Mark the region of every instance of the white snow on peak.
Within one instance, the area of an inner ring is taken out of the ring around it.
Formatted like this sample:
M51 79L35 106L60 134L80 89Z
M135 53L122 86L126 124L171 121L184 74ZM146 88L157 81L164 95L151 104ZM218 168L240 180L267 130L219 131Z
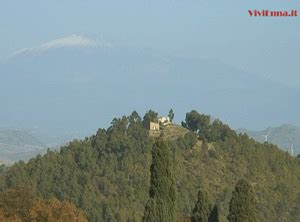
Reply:
M102 40L94 39L81 35L74 34L67 36L49 41L38 46L30 48L23 48L15 51L7 58L11 58L17 56L21 54L34 53L41 53L51 49L66 48L113 48L112 44L109 43Z
M41 49L39 50L47 50L52 48L71 47L112 47L112 45L108 43L106 43L102 41L92 39L81 35L76 35L74 34L69 36L53 40L41 45L39 48Z

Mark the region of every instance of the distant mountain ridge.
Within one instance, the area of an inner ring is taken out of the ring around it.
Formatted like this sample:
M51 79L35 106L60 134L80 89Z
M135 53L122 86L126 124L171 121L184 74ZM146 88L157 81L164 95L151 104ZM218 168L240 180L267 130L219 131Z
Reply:
M293 144L294 154L294 156L298 154L300 154L300 127L295 126L290 124L283 124L283 125L276 127L268 127L267 129L259 131L253 131L245 129L238 129L237 132L243 133L247 133L250 137L254 138L256 141L260 142L264 142L265 140L265 136L269 137L268 138L268 142L278 145L282 150L290 152L290 149Z
M71 35L26 48L18 52L6 62L0 63L0 95L1 101L0 122L5 125L28 128L34 125L41 125L48 129L53 129L59 125L69 131L76 129L86 129L93 133L99 124L103 125L108 124L111 118L134 109L140 112L153 108L165 114L171 107L176 111L175 121L186 115L183 107L198 109L224 120L233 127L244 126L248 128L261 127L265 125L274 125L283 122L291 122L299 125L300 104L290 101L297 101L300 90L288 87L282 84L252 73L247 73L213 58L192 58L158 53L151 50L119 46L109 47L100 41L81 35Z
M32 157L39 153L40 151L46 149L46 145L44 144L32 135L27 131L23 130L3 128L0 128L0 159L6 163L10 163L21 159L26 159L30 157L28 156Z
M81 137L79 135L71 134L66 134L54 135L44 130L38 129L22 129L4 128L0 128L0 161L7 164L10 164L17 161L22 160L26 161L33 157L37 156L36 155L45 153L48 148L54 149L64 144L70 140L76 137Z
M4 61L9 60L22 55L29 54L33 55L37 55L40 53L45 52L52 49L69 48L75 47L76 48L109 48L113 47L111 43L96 38L92 38L82 35L77 34L73 34L68 36L67 36L49 41L38 46L33 47L29 48L22 48L15 51L10 55L2 61Z

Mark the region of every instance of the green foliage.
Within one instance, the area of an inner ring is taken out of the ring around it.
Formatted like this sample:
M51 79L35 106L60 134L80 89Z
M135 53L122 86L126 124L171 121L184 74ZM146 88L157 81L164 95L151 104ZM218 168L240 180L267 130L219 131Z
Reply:
M230 200L229 213L228 218L229 222L253 222L257 221L256 214L255 203L254 194L251 187L246 180L242 179L237 184L234 191L233 190L231 201Z
M207 222L209 217L210 211L211 206L210 206L207 193L200 190L199 189L198 195L198 199L193 210L191 220L193 222Z
M184 125L189 129L194 132L205 132L207 127L209 126L210 122L210 117L206 115L202 114L199 114L197 111L193 110L192 111L186 114L185 123Z
M196 144L198 140L196 134L192 132L190 132L186 133L183 137L179 137L176 142L177 142L178 146L182 148L183 149L190 149Z
M116 118L108 129L99 129L96 134L83 140L75 140L64 146L58 151L49 151L44 155L31 159L28 163L20 162L6 169L0 177L0 191L20 186L28 187L40 197L46 199L54 197L61 201L68 200L86 212L89 221L118 221L122 222L141 221L145 210L145 206L149 197L151 152L154 140L143 126L143 122L137 113L133 113L126 117ZM170 149L172 162L176 163L174 167L173 174L176 184L176 208L177 218L183 219L190 218L197 199L195 192L201 186L207 193L210 200L217 200L220 221L226 221L231 194L237 181L241 178L247 178L255 189L256 205L257 216L259 221L264 221L266 217L270 221L283 221L296 222L300 221L299 205L300 163L299 159L292 157L271 144L259 144L245 135L235 135L211 142L196 139L189 143L187 138L198 135L183 128L173 124L164 129L165 138ZM193 144L192 148L187 144Z
M175 182L173 176L173 170L171 157L170 153L170 149L167 144L167 143L160 139L153 145L152 156L152 162L150 170L151 172L150 189L149 194L150 198L145 208L143 220L145 222L154 222L158 221L171 222L175 221L175 198L176 200Z
M6 167L3 163L1 166L0 164L0 176L2 176L5 172L7 168Z
M219 219L219 211L217 205L214 205L214 206L211 212L210 213L208 220L208 222L217 222L221 221Z
M85 216L83 212L75 207L72 203L66 202L68 201L61 202L55 199L48 200L44 200L37 197L35 195L30 189L26 188L19 187L14 189L9 189L4 192L0 192L0 221L28 222L47 221L53 221L62 222L66 221L83 222L87 221Z
M219 120L217 120L211 121L211 117L209 115L201 114L194 110L192 110L192 111L186 114L185 122L182 122L182 126L185 127L198 134L200 140L211 142L222 141L223 141L227 138L228 138L236 136L236 133L232 130L228 126L224 124Z
M16 216L23 219L23 221L30 221L30 210L33 206L36 199L35 195L27 188L21 187L20 187L16 189L10 189L5 192L0 192L0 209L3 209L4 211L9 217Z
M148 110L150 111L147 111L143 118L143 124L145 128L148 128L150 122L158 122L158 113L152 110Z
M171 122L173 121L175 115L173 109L170 109L169 114L168 112L168 116Z

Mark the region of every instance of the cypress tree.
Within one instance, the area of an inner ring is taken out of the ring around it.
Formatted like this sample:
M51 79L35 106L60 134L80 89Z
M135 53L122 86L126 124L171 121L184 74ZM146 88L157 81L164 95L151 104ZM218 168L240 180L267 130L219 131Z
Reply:
M193 210L191 220L193 222L207 222L210 212L210 205L208 200L208 196L206 192L202 192L201 189L198 193L198 199Z
M208 222L219 222L219 211L217 205L214 205L214 207L211 212L208 219Z
M170 149L166 143L162 139L158 139L153 146L152 153L152 162L150 170L151 174L150 188L149 195L150 197L146 205L144 213L143 222L172 222L176 221L175 214L175 199L176 197L175 186L172 169L172 161L170 153Z
M231 200L230 202L228 220L230 222L255 222L257 221L256 216L255 203L253 190L246 180L242 179L237 184L234 191L233 191Z

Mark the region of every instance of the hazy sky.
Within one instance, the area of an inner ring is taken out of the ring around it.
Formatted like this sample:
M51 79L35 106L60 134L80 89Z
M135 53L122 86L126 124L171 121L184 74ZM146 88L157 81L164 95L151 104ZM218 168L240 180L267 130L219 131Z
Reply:
M300 65L299 61L300 39L300 17L292 18L251 18L248 14L248 9L259 9L280 10L299 9L299 0L284 1L272 0L251 0L247 1L237 0L216 1L192 0L166 0L162 1L150 0L121 1L79 0L23 1L9 0L3 0L0 4L0 57L6 56L18 48L29 47L63 36L75 33L102 36L105 40L113 42L117 45L121 45L158 50L171 54L202 57L213 57L246 71L253 72L281 81L292 86L300 88Z

